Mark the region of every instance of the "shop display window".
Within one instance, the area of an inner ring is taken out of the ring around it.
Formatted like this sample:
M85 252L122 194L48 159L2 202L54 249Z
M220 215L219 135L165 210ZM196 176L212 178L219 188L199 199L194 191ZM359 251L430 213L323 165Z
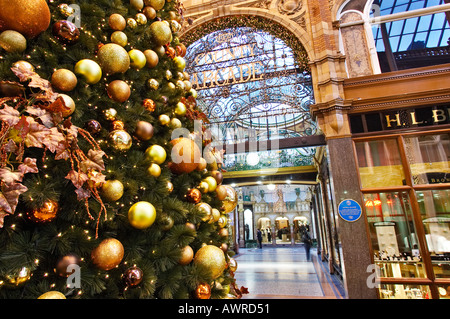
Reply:
M450 183L450 134L446 133L447 134L431 135L425 135L409 137L404 137L406 155L411 171L413 182L415 185L426 184L431 184Z
M411 203L407 192L391 192L387 193L373 193L364 195L364 203L366 210L375 262L380 268L380 273L381 277L401 278L410 278L425 277L424 266L418 243L415 226L413 222Z
M417 199L419 206L424 227L426 240L432 263L435 276L438 278L450 278L450 190L428 190L426 191L417 191Z
M393 186L400 186L405 184L405 176L400 156L398 143L396 139L386 139L384 140L376 140L360 142L355 143L358 161L361 183L363 188L367 188Z
M431 295L430 291L429 286L424 285L404 284L406 285L400 284L383 284L378 291L380 299L431 299Z
M450 284L446 285L439 285L438 288L439 298L442 299L450 299Z

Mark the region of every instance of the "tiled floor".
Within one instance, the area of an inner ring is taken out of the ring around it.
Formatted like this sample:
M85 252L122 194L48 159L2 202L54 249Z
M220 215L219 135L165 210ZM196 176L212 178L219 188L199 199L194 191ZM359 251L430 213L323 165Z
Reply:
M343 289L338 280L332 277L317 256L315 249L311 249L311 253L312 261L307 261L305 252L303 246L287 247L274 247L266 246L261 249L255 248L239 248L239 254L234 257L238 265L237 270L235 273L236 283L238 287L244 286L250 291L241 298L252 299L265 299L269 298L280 299L305 298L342 299L344 294Z

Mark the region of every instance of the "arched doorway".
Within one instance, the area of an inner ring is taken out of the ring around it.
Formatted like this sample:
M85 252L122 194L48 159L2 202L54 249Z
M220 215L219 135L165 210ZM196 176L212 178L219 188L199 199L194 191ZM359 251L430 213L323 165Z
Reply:
M276 242L277 245L286 245L291 243L291 239L290 222L288 218L284 216L280 216L275 219Z
M266 217L262 217L258 219L257 224L258 229L260 229L262 233L262 239L263 244L271 244L272 242L272 227L270 218Z
M293 223L294 225L294 229L293 234L294 232L294 237L295 243L301 243L302 233L305 229L308 230L309 230L310 224L308 218L305 216L295 216L294 219Z

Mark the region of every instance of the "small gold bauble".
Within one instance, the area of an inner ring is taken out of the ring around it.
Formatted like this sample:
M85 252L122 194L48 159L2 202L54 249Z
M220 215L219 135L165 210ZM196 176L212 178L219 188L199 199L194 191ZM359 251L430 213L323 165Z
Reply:
M206 182L208 185L208 191L211 192L215 191L217 184L216 179L213 178L215 177L209 176L205 178L202 181Z
M141 11L144 6L144 1L142 0L130 0L130 5L136 10Z
M218 223L219 227L224 228L227 224L227 217L223 215L221 215L218 221Z
M139 50L135 49L133 49L128 52L130 59L130 63L131 67L138 69L139 69L143 68L146 64L147 63L146 58L143 52Z
M226 198L227 194L227 188L223 185L218 185L216 189L217 198L222 201Z
M123 130L125 129L125 125L123 121L117 120L116 120L111 123L111 130Z
M1 47L7 52L13 53L15 52L20 53L26 50L27 44L26 38L20 33L16 31L12 30L7 30L1 33L0 34L0 47Z
M198 187L201 192L205 194L206 193L209 191L209 186L207 182L201 181L203 182L200 182Z
M109 84L107 88L107 93L109 97L113 100L117 102L123 103L123 102L127 101L131 94L131 90L129 86L125 81L119 80L115 80L110 83Z
M146 58L146 63L147 67L152 68L153 68L159 63L159 59L158 55L155 51L148 49L143 52Z
M174 224L174 220L168 215L164 213L163 213L158 220L158 224L163 231L167 231L171 229L172 228Z
M131 206L128 212L128 219L130 223L134 228L141 229L145 229L151 226L154 222L156 218L156 211L154 207L151 203L145 201L141 201L136 203Z
M188 245L184 247L183 247L181 251L181 256L178 262L181 265L188 265L192 260L194 256L194 252L192 248Z
M32 274L30 269L26 267L21 267L23 268L18 269L12 273L4 276L4 278L0 278L0 282L1 280L6 286L11 287L18 287L22 285L28 281L31 278Z
M157 80L153 78L152 78L147 81L147 83L148 87L153 90L157 90L159 88L159 84L158 80Z
M101 191L102 198L106 200L111 202L119 200L123 195L124 189L123 183L118 180L107 180L103 185Z
M156 11L153 7L149 6L145 6L142 12L143 12L147 18L147 20L152 20L156 18Z
M73 99L69 96L65 94L59 94L58 97L61 97L64 103L65 107L65 108L62 112L62 116L65 117L69 116L70 115L74 112L75 108L75 103Z
M147 170L148 173L152 176L156 178L160 176L161 174L161 168L158 164L154 163L152 163Z
M124 248L122 244L119 240L113 238L109 238L102 241L91 253L91 258L94 264L100 269L105 270L109 270L114 268L119 265L123 258L124 254Z
M78 81L76 75L71 71L67 69L58 69L52 74L51 81L52 86L58 90L66 92L71 91L76 87Z
M128 38L126 34L124 32L120 31L116 31L112 33L111 38L111 42L112 42L121 46L124 47L128 44Z
M194 297L197 299L210 299L211 295L211 289L209 284L205 283L200 283L196 288L194 292Z
M164 114L163 114L159 116L159 122L163 125L168 125L170 122L170 117L168 115Z
M17 69L25 71L34 72L35 70L34 66L30 63L26 61L22 60L21 60L14 62L12 65L12 67Z
M213 279L218 278L223 272L227 266L224 253L221 249L213 245L205 245L196 252L194 259L194 264L208 271Z
M227 194L224 200L223 199L223 204L226 213L229 213L234 210L237 205L238 200L236 192L231 186L225 185L227 193Z
M163 164L166 159L167 154L166 153L165 149L161 146L157 145L153 145L146 149L145 154L146 158L150 160L152 162L158 164Z
M138 13L137 15L136 13L135 19L138 25L145 25L147 23L147 19L146 15L142 13Z
M163 21L155 21L150 25L149 29L150 33L152 36L153 42L157 45L165 45L169 43L171 41L172 37L172 32L169 25Z
M117 114L117 110L113 109L115 108L110 108L105 110L104 109L103 113L106 120L110 121L114 121L116 118Z
M185 104L181 102L178 102L176 105L174 112L176 115L180 116L184 116L186 113L187 109Z
M136 128L135 135L141 140L145 141L149 140L153 137L154 131L154 129L151 123L144 121L139 121L136 126Z
M132 139L130 135L124 130L116 130L112 132L111 132L109 136L110 141L113 148L119 151L126 151L130 149L132 145Z
M208 204L203 202L196 204L196 208L203 213L204 213L204 216L202 218L203 222L204 220L205 222L210 220L212 213L212 207Z
M170 121L170 126L172 129L181 128L182 126L182 125L181 121L177 118L172 118Z
M218 233L220 235L218 236L224 237L228 237L229 235L228 229L226 228L221 228Z
M212 211L211 218L210 222L217 222L221 216L221 214L219 210L215 208L212 208Z
M169 193L171 193L173 191L174 187L172 183L171 182L167 182L167 186L166 186Z
M202 156L199 160L198 166L197 169L198 171L202 171L207 167L207 163L205 159Z
M65 295L58 291L49 291L39 296L37 299L66 299Z
M97 54L100 66L104 72L108 74L123 73L129 69L130 65L130 58L127 51L121 46L117 44L113 43L109 43L100 47Z
M88 59L84 59L77 62L74 69L75 74L78 74L83 76L85 80L88 84L94 84L100 81L100 80L102 76L102 70L100 66L95 61Z
M237 262L234 258L230 258L228 264L229 269L233 272L236 272L238 266Z
M184 58L180 56L178 56L174 58L173 61L177 70L179 71L183 71L184 70L186 66L186 62Z
M131 29L135 29L137 26L138 25L136 20L133 18L129 18L126 20L127 26Z
M120 31L124 30L126 26L126 22L125 18L122 15L115 13L111 15L108 20L109 25L113 30Z

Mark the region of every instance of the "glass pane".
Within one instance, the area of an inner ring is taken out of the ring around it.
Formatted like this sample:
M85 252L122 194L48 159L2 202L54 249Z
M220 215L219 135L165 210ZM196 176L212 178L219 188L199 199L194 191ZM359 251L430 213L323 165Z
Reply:
M412 212L410 200L407 192L391 192L389 193L376 193L364 195L364 204L369 227L372 247L374 255L374 261L380 268L380 277L410 278L425 277L424 268L412 216Z
M378 290L380 299L431 299L431 294L429 286L419 285L409 285L387 284L383 284Z
M355 143L357 154L361 183L363 188L378 187L393 186L404 185L404 173L400 158L397 140L393 139L387 139L385 140L379 140Z
M438 286L439 298L442 299L450 299L450 285L440 285Z
M450 134L446 133L447 134L433 135L425 135L405 138L405 144L407 159L409 163L413 179L414 184L427 184L450 183Z
M420 209L425 231L427 244L431 257L434 273L437 278L450 278L450 190L429 190L427 191L417 191L417 198Z

